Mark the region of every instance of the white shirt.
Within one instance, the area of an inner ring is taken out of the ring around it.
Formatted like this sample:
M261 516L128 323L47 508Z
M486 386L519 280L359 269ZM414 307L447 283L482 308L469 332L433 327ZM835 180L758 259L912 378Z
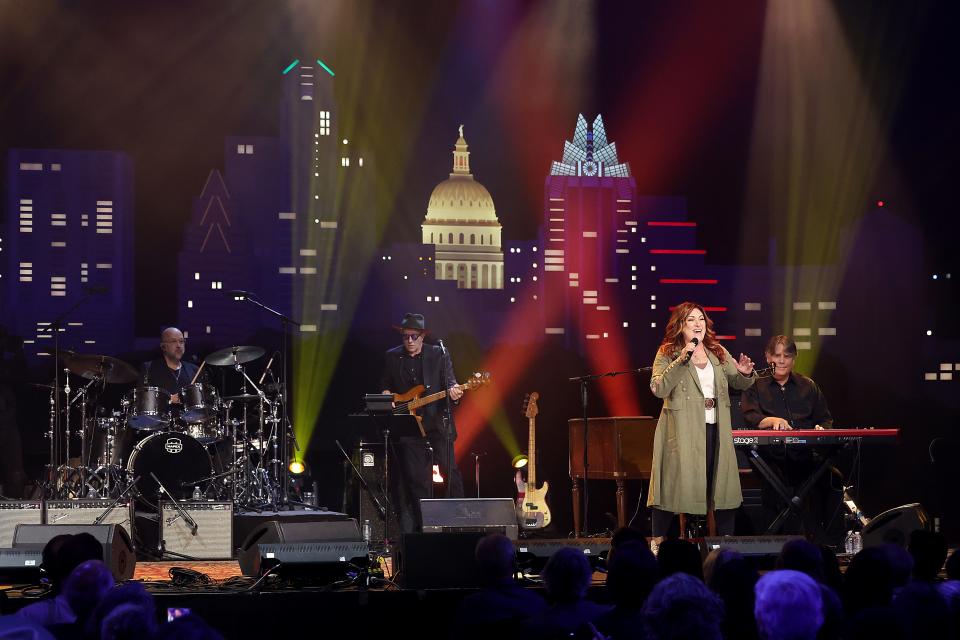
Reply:
M705 398L716 398L715 389L715 378L713 365L708 361L707 365L703 368L694 365L698 376L701 389ZM710 424L715 424L717 420L716 406L711 409L705 409L705 423Z

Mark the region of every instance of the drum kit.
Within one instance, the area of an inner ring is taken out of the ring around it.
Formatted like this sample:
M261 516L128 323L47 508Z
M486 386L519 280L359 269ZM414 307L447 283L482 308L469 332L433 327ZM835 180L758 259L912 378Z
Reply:
M283 405L282 382L263 385L267 375L273 376L269 362L257 384L247 375L246 365L263 357L265 349L254 346L233 346L207 355L194 379L173 395L158 386L137 386L123 394L117 410L107 407L107 385L128 385L140 379L136 370L124 361L108 356L62 352L61 357L65 370L89 382L71 390L69 374L57 404L51 385L50 455L48 495L58 498L117 498L129 492L139 500L155 507L163 492L176 499L200 499L232 500L237 509L276 509L285 502L287 437L294 438ZM239 376L239 394L222 396L213 384L197 379L206 365L223 368L225 375ZM80 456L70 464L71 436L79 440ZM62 411L62 441L58 441L57 405L67 408ZM71 415L79 417L79 426L71 424Z

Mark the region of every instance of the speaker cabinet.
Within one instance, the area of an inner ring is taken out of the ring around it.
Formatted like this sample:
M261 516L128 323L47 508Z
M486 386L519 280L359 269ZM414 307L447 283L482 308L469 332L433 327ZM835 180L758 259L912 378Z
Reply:
M516 541L518 537L518 527L515 503L511 498L458 498L454 499L421 499L422 528L424 533L435 533L439 532L454 533L462 532L501 533Z
M14 532L17 524L42 524L42 504L40 500L31 501L5 500L0 502L0 548L9 548L13 546Z
M383 445L374 443L361 443L354 453L353 462L367 486L370 490L365 490L348 463L344 463L345 482L344 487L344 511L354 518L361 524L369 519L371 527L371 544L383 544L385 540L385 520L377 505L377 500L386 509L386 493L383 489ZM395 515L391 515L390 524L391 537L399 540L400 526Z
M326 561L335 563L344 562L366 554L366 544L362 539L356 520L346 520L294 522L271 520L253 530L238 550L238 559L243 575L252 576L259 575L267 560L275 561L282 557L284 565L305 564L317 564ZM319 542L328 546L317 546Z
M19 524L15 530L13 548L26 551L42 551L49 540L58 535L66 534L73 535L81 533L90 533L103 547L103 560L110 568L116 581L132 579L135 569L136 559L130 539L123 527L114 524L88 525L67 525Z
M908 545L910 534L916 529L932 530L931 521L923 507L918 503L912 503L890 509L871 519L862 531L863 547L879 546L886 543L893 543L903 547Z
M114 505L114 500L86 499L75 499L71 500L50 500L46 502L46 524L73 525L93 525L96 519L109 509L110 511L99 524L114 524L123 527L128 537L132 537L132 526L131 522L132 508L128 503L121 503Z
M161 501L160 537L167 551L198 559L230 559L234 552L232 544L233 532L233 502L179 502L180 507L197 523L196 536L172 502Z

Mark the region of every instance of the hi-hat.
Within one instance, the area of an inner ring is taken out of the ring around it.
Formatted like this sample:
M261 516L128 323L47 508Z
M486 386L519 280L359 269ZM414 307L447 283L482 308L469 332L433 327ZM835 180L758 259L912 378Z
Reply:
M103 378L105 382L113 384L129 383L137 380L138 376L136 369L122 360L105 355L81 354L71 351L67 351L60 355L66 367L73 373L86 379Z
M232 346L215 352L208 355L205 360L208 364L216 366L230 366L236 364L241 364L255 360L264 355L265 351L263 348L252 346Z

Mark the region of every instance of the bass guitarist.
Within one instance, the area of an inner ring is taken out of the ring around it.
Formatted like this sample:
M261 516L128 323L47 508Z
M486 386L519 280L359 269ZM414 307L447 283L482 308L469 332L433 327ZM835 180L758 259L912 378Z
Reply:
M450 354L444 347L425 343L424 338L427 333L423 314L407 313L397 328L401 334L402 344L387 351L380 385L384 394L402 394L419 385L423 385L427 394L446 389L450 402L442 401L424 406L420 414L427 442L419 438L400 438L392 451L392 459L396 461L398 481L391 486L392 503L399 506L400 525L403 532L412 532L420 529L421 523L419 500L433 497L432 467L437 464L447 484L446 498L463 498L463 483L455 458L453 445L457 435L450 404L459 400L464 393L455 378Z

